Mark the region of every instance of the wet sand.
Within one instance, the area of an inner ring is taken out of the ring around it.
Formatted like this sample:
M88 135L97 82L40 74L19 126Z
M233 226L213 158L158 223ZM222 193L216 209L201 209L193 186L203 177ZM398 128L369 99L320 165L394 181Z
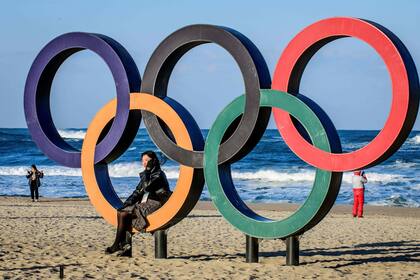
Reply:
M300 267L285 266L285 244L280 240L263 240L260 244L259 264L245 264L245 237L224 220L209 202L200 202L188 217L168 231L168 259L154 259L154 237L149 234L136 234L133 239L133 258L120 258L103 254L103 250L113 242L115 229L104 221L86 199L42 199L36 204L27 198L13 197L0 197L0 277L6 279L59 279L59 265L63 265L65 279L81 279L85 278L108 279L296 279L420 279L420 208L366 207L364 219L354 219L351 215L351 206L337 205L321 223L300 237ZM298 205L282 204L252 204L251 208L266 216L276 218L287 216Z

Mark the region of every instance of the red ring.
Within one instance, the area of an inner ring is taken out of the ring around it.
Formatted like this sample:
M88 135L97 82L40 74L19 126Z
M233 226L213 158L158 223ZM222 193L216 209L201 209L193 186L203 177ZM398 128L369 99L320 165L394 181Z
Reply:
M323 45L329 42L342 37L355 37L365 42L374 48L384 61L389 71L392 83L392 106L384 127L372 141L365 146L352 152L340 154L336 154L323 151L313 146L300 135L293 123L289 114L277 108L272 109L277 127L286 143L296 155L309 164L318 168L330 171L345 171L362 169L383 160L381 157L390 150L394 149L393 145L399 140L400 134L404 128L409 109L414 106L409 106L410 92L409 80L405 63L398 49L391 39L382 31L371 23L360 19L338 17L340 18L331 18L319 21L309 26L299 33L288 45L282 54L276 66L272 86L276 90L289 92L290 83L299 83L300 76L296 80L297 75L301 75L305 66L300 69L301 72L296 74L295 66L301 63L305 65L312 55ZM317 49L309 56L309 48ZM306 60L301 58L306 55Z

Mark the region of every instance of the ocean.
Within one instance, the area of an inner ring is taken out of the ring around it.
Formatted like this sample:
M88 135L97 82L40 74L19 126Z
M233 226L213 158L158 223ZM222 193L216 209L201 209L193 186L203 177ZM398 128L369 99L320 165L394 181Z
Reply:
M305 163L294 155L283 141L277 130L273 129L268 129L259 143L250 154L240 161L232 165L232 175L239 194L244 201L252 202L302 203L311 190L315 169ZM53 197L74 198L87 197L82 180L80 169L75 169L64 167L47 158L37 147L31 139L27 129L1 128L0 133L0 196L29 196L29 189L25 175L31 164L36 164L45 174L40 191L41 197ZM398 152L386 161L365 171L369 181L366 187L365 200L368 205L380 205L404 207L420 207L420 131L413 131ZM111 179L117 193L122 198L128 196L138 183L138 174L141 170L139 156L141 152L150 149L159 151L150 139L145 129L140 129L138 134L130 148L122 156L109 166ZM362 147L377 135L378 131L340 130L339 134L344 151L349 151ZM336 204L352 204L351 172L345 172ZM59 131L61 136L69 143L75 147L80 149L86 129L65 129ZM179 164L168 159L164 164L163 168L173 189L177 179ZM201 200L210 200L206 185L201 196ZM207 135L208 130L203 130L203 135Z

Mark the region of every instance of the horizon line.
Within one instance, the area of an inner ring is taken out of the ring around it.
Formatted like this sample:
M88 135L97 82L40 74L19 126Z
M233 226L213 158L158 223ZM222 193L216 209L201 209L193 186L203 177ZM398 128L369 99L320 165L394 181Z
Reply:
M335 129L338 131L381 131L381 129L362 129L348 128L344 128L342 129ZM68 129L75 130L85 130L88 128L76 127L67 127L65 128L57 128L57 130L64 130ZM0 127L0 129L28 129L28 127ZM409 132L420 132L420 129L413 129ZM279 130L276 128L271 128L267 127L266 130ZM211 128L200 128L200 130L208 130ZM144 127L142 127L138 129L147 129Z

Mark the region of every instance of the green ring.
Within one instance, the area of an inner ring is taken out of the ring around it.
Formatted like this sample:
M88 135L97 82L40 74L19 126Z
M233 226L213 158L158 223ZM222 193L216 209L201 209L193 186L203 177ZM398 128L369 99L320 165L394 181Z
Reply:
M218 167L218 153L220 144L225 133L230 124L243 113L245 102L245 96L241 95L229 104L218 116L207 136L204 152L204 174L211 198L215 206L225 219L236 228L248 235L260 238L284 238L300 232L321 212L321 207L327 197L332 176L332 172L317 169L315 178L311 192L299 209L287 218L280 220L272 220L259 215L246 206L237 193L231 177L230 164L223 164ZM298 120L308 132L314 146L330 153L331 149L326 132L320 121L313 111L304 103L294 96L284 92L268 89L261 89L260 107L276 107L286 111ZM219 177L223 175L223 183Z

